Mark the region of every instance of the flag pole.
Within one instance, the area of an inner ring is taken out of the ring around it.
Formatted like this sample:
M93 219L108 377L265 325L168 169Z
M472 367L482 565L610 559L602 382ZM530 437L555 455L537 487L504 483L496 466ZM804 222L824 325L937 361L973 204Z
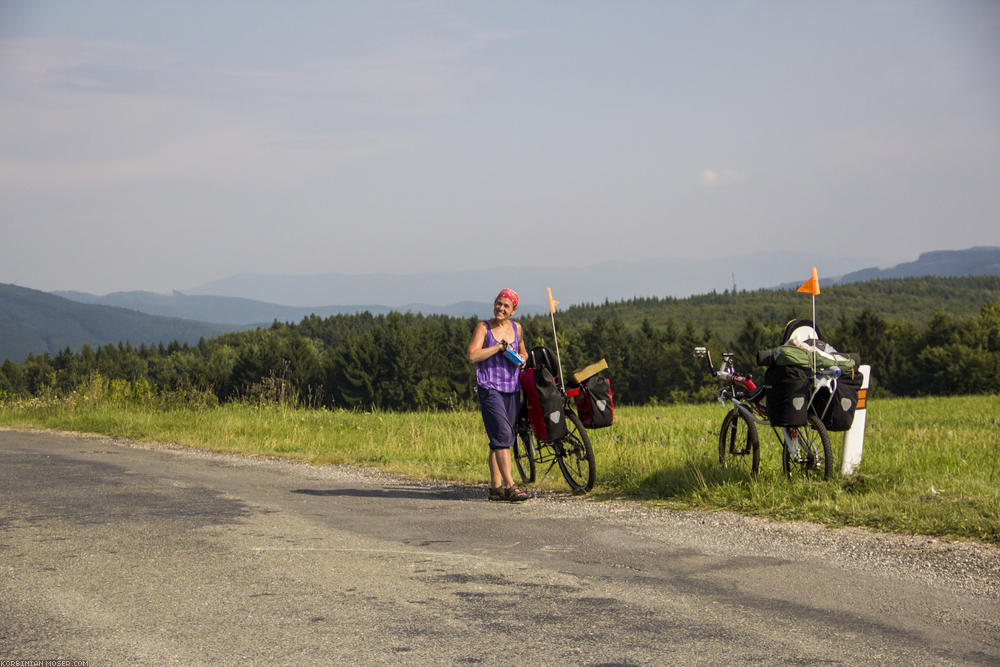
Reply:
M820 292L818 273L816 267L812 267L812 273L811 278L798 288L797 292L804 292L812 294L812 328L818 335L816 319L816 297ZM816 356L815 346L811 353L811 364L813 373L815 374L816 368Z
M812 319L814 332L819 336L817 323L816 320L816 296L815 291L812 295ZM816 369L816 350L814 345L811 356L813 374L815 375Z
M553 334L556 352L560 383L560 386L563 392L565 392L565 386L564 382L560 356L554 316L555 306L560 302L553 300L551 292L551 288L547 288L547 291L550 308L550 316L552 324Z

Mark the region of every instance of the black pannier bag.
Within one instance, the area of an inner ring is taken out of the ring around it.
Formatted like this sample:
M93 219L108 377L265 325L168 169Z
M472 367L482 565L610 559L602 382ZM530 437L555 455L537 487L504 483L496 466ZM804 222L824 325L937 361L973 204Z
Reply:
M785 427L805 426L808 420L808 406L811 384L808 370L797 366L769 366L764 375L764 384L768 417L771 425Z
M822 420L828 431L848 431L852 426L858 401L858 396L863 377L859 371L846 372L837 379L832 399L830 390L824 387L818 390L812 405L812 410L821 416Z
M564 404L561 391L551 371L546 367L540 368L526 368L521 372L520 382L533 432L539 441L550 442L561 439L567 432Z
M610 380L595 375L582 382L574 398L578 414L585 428L590 429L603 428L613 425L613 398L610 386Z
M555 355L550 348L539 346L531 349L528 353L526 361L526 367L537 369L547 368L554 378L558 372L558 363Z

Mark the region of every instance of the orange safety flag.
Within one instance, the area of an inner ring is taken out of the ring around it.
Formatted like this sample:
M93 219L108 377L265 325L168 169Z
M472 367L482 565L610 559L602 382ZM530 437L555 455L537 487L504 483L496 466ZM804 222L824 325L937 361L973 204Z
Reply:
M552 297L551 288L547 288L549 304L550 306L550 314L555 314L555 306L559 304L560 302L553 299Z
M798 288L797 292L808 293L815 295L820 294L820 287L818 277L817 270L814 266L812 269L812 277Z

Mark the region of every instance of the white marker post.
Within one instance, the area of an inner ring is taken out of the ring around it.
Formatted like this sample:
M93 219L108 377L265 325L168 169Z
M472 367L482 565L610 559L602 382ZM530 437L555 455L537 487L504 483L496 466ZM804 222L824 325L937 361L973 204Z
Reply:
M842 475L851 475L861 462L866 421L867 393L869 386L871 365L860 365L858 370L862 375L862 384L859 390L852 427L844 434Z

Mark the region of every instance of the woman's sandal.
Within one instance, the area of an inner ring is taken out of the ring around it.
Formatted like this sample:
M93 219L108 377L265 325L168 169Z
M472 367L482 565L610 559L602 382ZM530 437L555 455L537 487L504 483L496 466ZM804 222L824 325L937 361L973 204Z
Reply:
M489 487L488 500L491 501L502 501L506 500L506 493L504 487L495 487L497 488Z
M505 500L512 502L519 502L528 500L529 496L522 490L515 486L504 490Z

